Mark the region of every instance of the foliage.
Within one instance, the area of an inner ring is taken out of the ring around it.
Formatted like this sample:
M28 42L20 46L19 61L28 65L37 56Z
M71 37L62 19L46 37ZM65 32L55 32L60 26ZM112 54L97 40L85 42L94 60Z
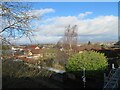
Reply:
M69 71L80 71L84 69L84 68L89 71L96 70L104 70L108 64L107 61L107 59L104 55L104 54L93 51L84 51L83 53L79 53L74 55L69 58L67 63L66 66L66 70Z
M49 78L51 74L54 74L52 73L54 72L50 71L47 70L34 67L31 67L26 64L26 63L19 61L8 60L4 60L2 63L2 75L3 83L2 81L3 88L25 88L23 87L28 88L35 88L33 87L39 88L43 87L41 82L37 82L40 80L47 81L51 80Z
M35 67L29 67L28 65L21 61L6 60L2 63L2 70L3 74L2 72L3 76L16 77L16 78L25 77L33 77L42 76L40 75L45 76L50 75L46 73L49 73L45 70L42 70Z
M56 62L54 58L45 58L47 59L43 58L45 59L39 58L39 63L36 65L40 65L42 67L47 67L45 66L54 68L64 70L64 66L57 62Z
M77 31L78 27L77 29L77 25L72 26L71 25L67 26L63 37L57 42L56 49L58 49L57 55L56 56L58 61L62 61L61 65L62 63L64 65L66 62L68 58L68 56L72 55L73 54L78 50L76 50L77 48L77 37L78 39L77 35L78 37Z
M8 45L2 45L2 50L10 50L10 46Z
M64 66L58 63L55 63L51 66L54 68L60 70L65 70Z
M39 57L38 60L39 63L38 64L42 66L44 66L44 65L49 67L53 67L52 66L54 63L56 52L55 54L56 50L52 48L47 48L49 49L45 48L43 50L43 57Z
M44 60L46 65L46 66L51 67L52 67L54 63L54 59L51 58L49 59Z
M52 59L50 58L54 59L56 54L56 50L53 48L44 48L43 51L43 59Z
M91 43L92 42L88 41L88 45L91 45Z
M38 65L43 66L53 67L52 66L54 62L54 59L52 58L47 57L49 58L43 58L39 57L38 60Z

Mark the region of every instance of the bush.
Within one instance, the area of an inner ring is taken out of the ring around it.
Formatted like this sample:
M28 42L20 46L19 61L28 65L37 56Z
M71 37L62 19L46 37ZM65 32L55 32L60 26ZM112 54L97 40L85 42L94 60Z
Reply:
M74 55L70 57L69 58L65 68L66 68L66 71L80 71L84 69L85 67L85 70L90 71L104 70L107 66L108 64L107 59L104 55L104 54L93 51L84 51L83 53L79 53Z

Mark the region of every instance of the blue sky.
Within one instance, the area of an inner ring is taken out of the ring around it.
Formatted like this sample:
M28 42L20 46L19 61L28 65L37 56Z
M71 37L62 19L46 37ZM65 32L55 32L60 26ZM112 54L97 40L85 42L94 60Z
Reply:
M117 16L118 14L118 9L117 11L118 7L118 3L116 2L33 2L35 3L31 2L31 6L32 5L34 9L48 8L52 8L55 9L55 13L50 13L44 16L52 17L57 16L61 16L76 15L80 13L80 12L83 13L87 11L90 11L95 13L87 17L91 18L101 15L113 15Z
M84 42L86 42L90 40L94 42L101 41L117 41L118 38L117 33L117 26L118 8L118 3L116 2L29 2L31 5L33 9L30 14L35 15L36 15L39 17L41 17L41 21L35 22L34 22L33 26L36 26L37 30L36 28L37 33L35 38L34 36L34 42L41 43L50 43L55 42L55 43L64 35L65 27L69 25L70 23L72 27L75 24L79 25L78 26L79 41ZM24 40L20 39L21 44L22 43L26 42L24 38ZM40 39L41 37L41 41Z
M21 0L24 2L119 2L119 0ZM11 0L14 2L18 1L20 0ZM4 1L6 0L2 0Z

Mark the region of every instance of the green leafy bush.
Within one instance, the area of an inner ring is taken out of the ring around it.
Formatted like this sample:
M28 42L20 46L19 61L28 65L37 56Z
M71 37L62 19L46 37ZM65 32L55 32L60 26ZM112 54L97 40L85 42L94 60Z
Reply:
M84 51L83 53L79 53L74 55L69 58L65 68L66 68L66 71L80 71L84 69L85 67L85 70L91 71L100 70L104 70L107 66L108 64L107 59L104 55L104 54L93 51Z

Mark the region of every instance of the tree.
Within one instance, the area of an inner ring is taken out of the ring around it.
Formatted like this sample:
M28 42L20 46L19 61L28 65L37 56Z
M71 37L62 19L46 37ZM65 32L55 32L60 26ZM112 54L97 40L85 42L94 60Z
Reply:
M83 53L79 53L72 56L68 59L68 61L66 65L66 70L69 71L79 71L84 70L84 68L89 71L100 70L104 70L107 66L108 64L107 59L104 55L104 54L93 51L84 51Z
M58 62L64 65L65 65L66 61L67 61L68 57L75 53L76 53L77 41L77 35L78 37L77 30L77 25L72 26L71 28L70 24L66 29L64 35L58 42L56 46L58 50L57 53L56 57Z
M72 27L70 27L70 25L66 28L65 33L65 34L63 38L63 48L69 50L74 50L74 48L77 44L77 25L75 25Z
M11 49L10 46L6 45L2 45L2 50L10 50Z
M63 38L60 39L57 44L58 46L59 48L59 46L65 50L71 51L76 49L74 49L77 45L77 25L75 25L72 27L70 27L70 25L66 28Z
M32 35L32 31L33 31L32 27L30 23L34 20L37 20L37 17L33 15L31 15L27 12L31 9L30 8L28 4L24 4L19 2L4 2L0 3L0 17L2 22L1 24L2 28L0 32L0 37L4 43L5 40L5 42L9 40L6 39L11 38L19 38L25 35L25 36L29 37L28 36Z
M91 45L91 42L89 40L88 45Z

